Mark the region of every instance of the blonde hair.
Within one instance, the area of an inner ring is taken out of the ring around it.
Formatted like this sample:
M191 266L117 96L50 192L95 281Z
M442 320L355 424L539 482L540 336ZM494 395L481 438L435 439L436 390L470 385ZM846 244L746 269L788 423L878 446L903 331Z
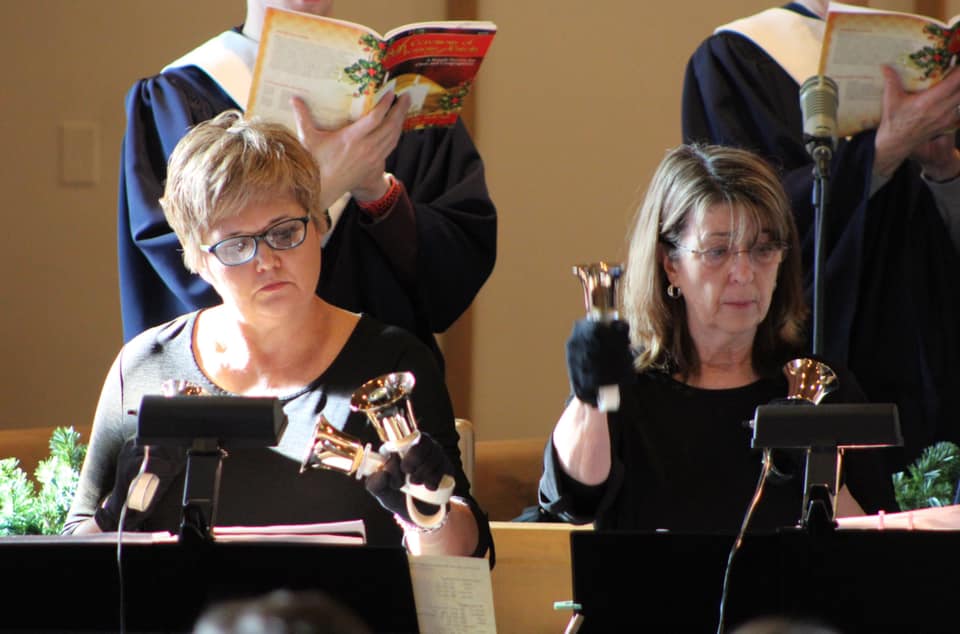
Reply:
M787 248L777 274L777 282L767 315L758 327L753 350L753 365L760 373L779 366L780 358L802 344L807 310L803 295L799 239L791 209L777 173L762 159L743 149L710 145L683 145L669 151L659 166L635 215L630 238L622 288L624 315L630 325L632 343L639 351L636 361L637 370L656 368L687 376L699 368L699 360L688 330L685 301L667 298L666 293L668 282L663 265L664 256L677 257L676 246L688 224L699 225L708 211L716 205L728 205L733 215L732 244L747 238L755 239L761 228L774 241L783 242Z
M192 128L178 143L169 160L164 194L160 201L167 221L181 242L185 267L195 273L204 237L218 222L236 215L247 205L280 196L291 195L304 209L321 231L328 230L321 205L320 171L315 159L283 125L256 120L246 120L238 110L229 110Z

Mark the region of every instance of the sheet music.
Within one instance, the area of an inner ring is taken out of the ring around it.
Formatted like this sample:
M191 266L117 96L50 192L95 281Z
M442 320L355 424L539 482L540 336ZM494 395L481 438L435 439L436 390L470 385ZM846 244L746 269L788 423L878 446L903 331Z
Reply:
M26 535L4 536L0 539L0 544L24 543L33 544L73 543L78 544L116 543L119 535L115 532L106 532L78 535ZM177 543L177 536L167 531L153 532L142 532L126 531L121 536L123 544L154 544Z
M489 562L482 558L442 556L410 556L410 572L421 634L496 634L496 627Z
M348 521L306 524L293 524L258 526L217 526L213 528L214 539L219 542L236 541L278 541L306 543L366 544L365 524L362 519Z

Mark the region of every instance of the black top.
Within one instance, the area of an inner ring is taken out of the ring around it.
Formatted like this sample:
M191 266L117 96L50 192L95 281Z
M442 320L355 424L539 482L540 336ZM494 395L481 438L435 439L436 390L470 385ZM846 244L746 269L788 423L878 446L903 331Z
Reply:
M612 462L609 479L598 487L587 487L572 480L561 468L551 441L545 453L545 469L539 489L543 507L566 520L581 523L594 521L598 529L666 529L705 532L732 532L739 529L761 473L761 451L750 449L752 432L745 422L753 418L756 407L787 395L787 383L783 377L764 379L740 388L716 390L699 389L685 385L658 371L638 375L635 384L621 386L620 411L609 414ZM788 482L768 485L750 526L755 531L796 525L801 516L803 492L802 456L777 451L776 467L792 476ZM844 460L844 477L853 494L868 512L897 509L891 481L884 471L878 450L847 451ZM840 388L823 402L844 402L862 400L854 379L845 373L840 376Z
M223 465L216 525L260 525L326 522L364 519L369 544L399 545L402 533L393 519L365 489L362 482L339 472L317 470L299 474L300 464L312 444L314 426L321 411L333 426L377 448L381 443L364 413L350 411L349 403L352 393L365 382L388 372L411 371L417 381L410 400L420 429L430 434L445 450L455 468L455 494L466 499L475 511L482 541L488 538L486 519L469 495L469 483L462 469L452 409L439 369L428 350L410 334L363 316L330 367L309 385L281 399L288 422L277 448L231 450ZM78 523L92 516L98 504L113 488L117 455L124 440L136 435L136 411L144 394L158 394L165 379L182 379L199 385L214 396L226 394L201 371L193 356L192 341L196 312L140 334L122 349L105 381L76 495L64 528L70 534ZM178 530L183 489L183 476L181 472L140 530Z

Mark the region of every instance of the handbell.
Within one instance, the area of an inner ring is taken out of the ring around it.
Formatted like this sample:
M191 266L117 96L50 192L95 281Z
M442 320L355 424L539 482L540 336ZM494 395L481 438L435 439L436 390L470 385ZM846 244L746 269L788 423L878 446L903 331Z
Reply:
M836 373L827 364L811 358L798 358L790 361L783 366L782 371L788 382L788 392L786 398L789 401L807 402L815 405L819 404L824 397L838 388L838 381Z
M358 479L368 476L380 469L386 460L373 450L369 444L364 445L360 440L336 428L321 414L318 418L313 435L313 442L301 464L300 472L302 473L308 469L327 469L354 476Z
M594 263L573 266L573 273L580 279L583 290L587 319L608 323L619 319L618 299L618 288L623 266L602 261ZM597 396L597 409L602 412L617 411L619 407L620 397L618 385L604 385L599 388Z
M383 443L380 451L397 453L402 457L421 439L410 398L415 382L415 376L409 372L398 372L383 375L366 382L355 391L351 398L351 408L365 413ZM431 490L424 485L411 483L408 474L406 483L402 489L406 494L407 512L416 524L425 528L437 527L443 523L446 512L446 505L453 492L455 481L449 474L444 474L436 490ZM439 506L440 510L435 514L428 516L420 512L413 502L414 498Z
M397 450L412 443L418 435L418 429L409 397L415 385L415 376L409 372L398 372L380 376L365 383L353 393L350 404L352 409L365 413L388 450Z
M180 396L204 396L210 394L200 385L186 380L178 379L167 379L161 383L161 391L162 395L167 397Z
M585 307L588 319L605 322L609 322L619 318L619 312L617 298L619 281L622 273L622 266L601 261L594 263L577 265L573 267L573 274L580 279L583 289Z

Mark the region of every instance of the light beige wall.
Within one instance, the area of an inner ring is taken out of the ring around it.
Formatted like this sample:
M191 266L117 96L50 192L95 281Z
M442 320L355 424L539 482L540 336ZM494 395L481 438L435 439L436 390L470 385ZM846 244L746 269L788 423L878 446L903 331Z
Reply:
M478 0L479 17L497 21L501 31L483 68L477 97L477 141L487 162L490 187L500 212L500 249L495 273L476 301L472 413L482 439L547 436L567 393L563 348L571 324L583 311L579 285L569 271L575 262L622 258L624 236L636 189L643 187L664 151L679 141L679 106L682 72L688 56L714 26L770 5L767 0L687 3ZM102 378L121 342L116 269L116 177L123 123L122 99L129 85L211 35L242 20L244 0L35 0L4 5L9 31L0 41L5 66L0 111L5 151L0 159L4 243L0 251L0 355L5 367L0 384L0 427L37 426L90 421ZM59 184L58 125L66 120L94 123L99 147L99 181L90 187ZM405 21L442 18L444 0L340 0L336 15L384 29ZM948 14L959 13L958 0L949 0Z

